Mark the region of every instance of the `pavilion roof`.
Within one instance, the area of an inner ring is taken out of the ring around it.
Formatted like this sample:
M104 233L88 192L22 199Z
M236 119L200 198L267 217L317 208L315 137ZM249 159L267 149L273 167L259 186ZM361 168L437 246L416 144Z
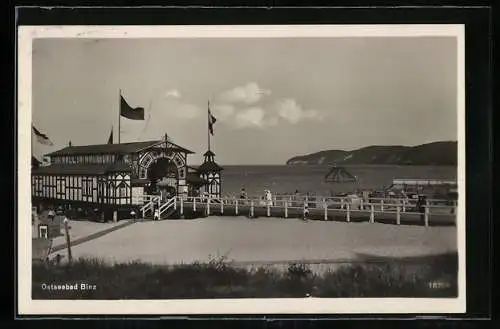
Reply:
M158 145L164 142L163 140L155 140L151 141L147 141L126 143L114 144L101 144L93 145L73 146L69 146L54 152L47 154L49 156L72 155L82 155L105 154L125 154L136 153L144 149ZM195 153L189 150L169 141L169 148L190 154Z

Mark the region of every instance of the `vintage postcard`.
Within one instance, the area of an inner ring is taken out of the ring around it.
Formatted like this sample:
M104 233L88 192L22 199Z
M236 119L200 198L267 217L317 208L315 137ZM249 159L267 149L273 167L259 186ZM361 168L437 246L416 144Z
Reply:
M301 314L465 313L465 156L464 27L460 25L275 25L259 26L21 26L18 30L18 269L18 313L23 314Z

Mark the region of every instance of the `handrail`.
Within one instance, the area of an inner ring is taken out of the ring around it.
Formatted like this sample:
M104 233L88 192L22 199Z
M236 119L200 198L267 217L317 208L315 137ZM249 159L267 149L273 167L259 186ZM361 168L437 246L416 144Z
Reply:
M175 197L173 197L169 199L159 207L159 216L161 217L162 214L173 206L176 202L177 197L173 196Z
M417 206L416 202L409 202L406 199L405 203L394 202L395 200L386 199L393 202L363 202L351 203L346 197L342 203L342 200L336 201L324 198L326 199L314 200L315 201L308 200L307 203L310 210L316 209L318 210L322 210L326 207L328 208L337 206L337 210L341 211L345 211L348 203L350 206L350 211L360 211L367 210L373 206L375 212L385 212L389 213L396 210L399 207L404 213L419 212L411 211ZM236 205L237 201L239 206L250 205L253 201L253 207L268 207L268 206L267 201L259 198L238 198L233 197L229 198L216 198L225 205ZM273 200L272 204L269 207L284 207L292 209L297 208L303 208L306 200L284 200ZM197 204L206 204L208 199L205 197L183 197L183 203L188 205ZM447 210L455 209L456 205L440 204L434 204L430 203L421 206L429 209L429 211L438 209Z

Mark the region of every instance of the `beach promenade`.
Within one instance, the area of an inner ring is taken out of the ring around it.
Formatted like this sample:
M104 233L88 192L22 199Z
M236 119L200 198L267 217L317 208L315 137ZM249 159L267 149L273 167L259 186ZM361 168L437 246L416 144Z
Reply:
M307 208L307 217L311 219L331 221L360 222L398 224L411 224L428 226L435 225L456 225L457 205L455 201L441 200L427 200L425 204L418 205L415 200L388 198L372 198L366 201L360 198L354 199L346 197L311 197L277 196L268 201L258 198L251 198L239 199L235 197L216 198L198 197L183 197L177 196L165 201L153 197L149 199L141 209L143 218L148 216L152 217L154 207L160 207L160 219L192 217L201 217L214 215L219 216L275 217L284 218L304 218L304 208Z
M302 262L314 264L339 264L360 261L366 261L367 257L415 257L433 255L456 251L456 227L432 227L359 223L312 221L305 222L297 219L265 218L250 219L243 217L212 217L189 220L172 220L139 222L73 247L73 257L96 257L112 262L140 261L161 264L189 263L195 261L206 262L214 258L223 258L238 265L247 266L269 264L287 264L291 262Z

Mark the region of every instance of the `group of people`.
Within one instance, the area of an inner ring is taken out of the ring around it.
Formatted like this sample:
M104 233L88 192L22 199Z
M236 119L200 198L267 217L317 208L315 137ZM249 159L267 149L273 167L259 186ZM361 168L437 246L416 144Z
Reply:
M260 197L259 204L261 206L266 206L271 207L274 205L273 200L273 196L272 192L268 189L264 189L264 195ZM309 216L309 206L307 202L304 202L303 207L303 220L308 220ZM240 200L244 200L248 198L248 195L245 189L246 188L241 188L240 193ZM296 197L300 196L300 195L298 190L296 190L294 194Z

